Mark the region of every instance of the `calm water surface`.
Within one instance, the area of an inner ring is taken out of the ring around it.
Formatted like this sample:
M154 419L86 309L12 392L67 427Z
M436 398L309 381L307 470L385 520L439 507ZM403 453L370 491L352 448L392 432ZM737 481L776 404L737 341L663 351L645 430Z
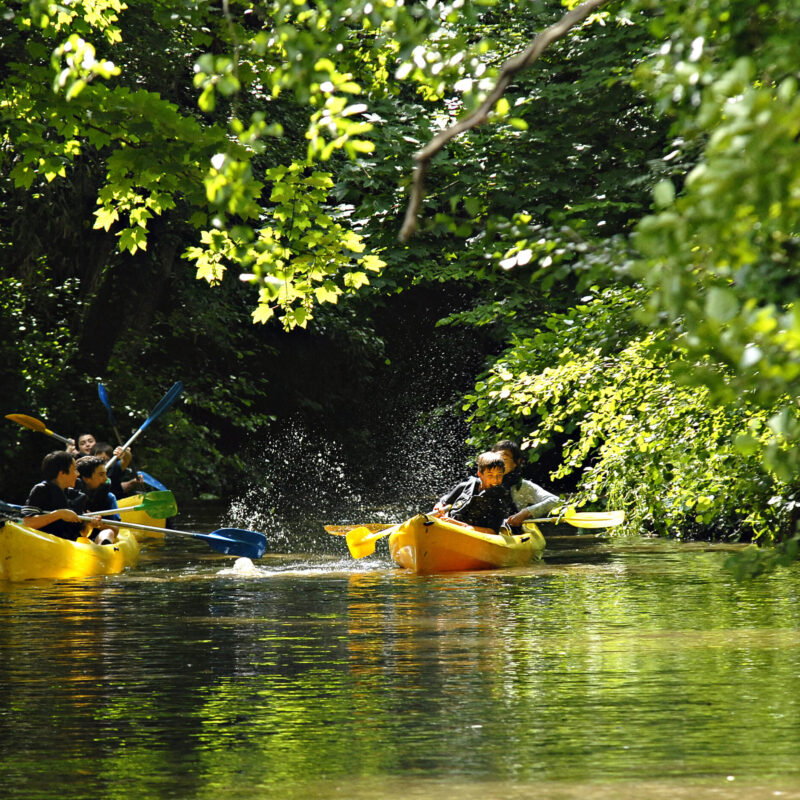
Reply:
M352 562L341 539L297 535L305 553L291 550L292 531L284 531L280 553L269 553L249 574L231 574L232 561L183 536L147 550L138 569L119 577L0 586L0 797L10 800L128 798L179 798L251 800L270 798L499 798L800 798L800 723L797 676L800 672L800 570L795 568L740 586L723 569L725 548L626 538L552 537L544 561L525 569L416 578L392 567L384 548L366 560Z

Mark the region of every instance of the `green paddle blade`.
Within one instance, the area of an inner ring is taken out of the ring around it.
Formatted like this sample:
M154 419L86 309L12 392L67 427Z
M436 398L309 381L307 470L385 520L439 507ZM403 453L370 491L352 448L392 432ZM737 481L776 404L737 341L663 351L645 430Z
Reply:
M149 492L141 495L139 501L134 505L122 505L115 508L101 511L93 510L90 514L103 516L112 515L124 515L129 512L142 510L154 519L164 519L175 516L178 512L177 505L173 493L168 490Z
M142 502L138 507L145 511L149 516L155 519L165 519L175 516L178 512L177 505L173 494L170 490L149 492L143 495ZM123 509L120 513L124 513Z

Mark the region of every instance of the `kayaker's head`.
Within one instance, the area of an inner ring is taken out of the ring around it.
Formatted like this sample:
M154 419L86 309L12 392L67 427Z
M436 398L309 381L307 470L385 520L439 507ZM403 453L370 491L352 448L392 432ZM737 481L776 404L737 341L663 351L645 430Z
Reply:
M488 451L480 454L477 459L478 475L481 481L481 489L484 490L502 485L504 470L504 464L502 456L498 453L492 451Z
M96 444L96 440L93 434L89 433L83 433L78 436L77 441L77 447L79 452L83 455L92 455L92 450Z
M519 468L522 458L522 451L518 444L509 440L500 440L492 448L493 452L499 453L502 457L506 474L510 473Z
M104 463L111 459L114 450L110 444L103 442L97 442L93 448L92 455L96 456L101 459Z
M89 489L95 489L106 482L107 478L105 464L105 460L97 456L84 456L77 460L77 468L80 476L85 486Z
M45 456L43 460L41 469L44 480L56 483L62 489L74 487L78 474L75 458L68 451L53 451Z

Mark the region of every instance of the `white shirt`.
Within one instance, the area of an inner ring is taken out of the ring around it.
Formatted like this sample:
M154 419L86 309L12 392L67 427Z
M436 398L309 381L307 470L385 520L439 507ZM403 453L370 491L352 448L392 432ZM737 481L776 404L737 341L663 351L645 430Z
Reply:
M560 498L528 480L523 479L521 483L511 489L511 496L517 511L527 510L532 517L545 516L553 508L561 503Z

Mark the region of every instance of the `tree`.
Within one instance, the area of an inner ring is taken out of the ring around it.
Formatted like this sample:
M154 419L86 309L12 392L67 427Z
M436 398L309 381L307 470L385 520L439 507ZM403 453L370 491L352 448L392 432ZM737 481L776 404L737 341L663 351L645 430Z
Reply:
M408 4L340 0L194 5L86 0L60 12L54 3L0 4L9 30L0 53L10 77L0 89L0 111L6 124L1 187L6 208L31 207L38 196L52 202L65 183L96 204L94 228L104 247L111 236L127 259L164 246L184 254L200 277L218 285L232 267L259 290L256 320L305 327L320 305L340 304L357 292L376 307L386 295L421 284L450 286L456 308L442 323L475 325L493 332L498 363L471 395L475 442L501 430L516 433L538 447L545 435L556 434L583 501L607 493L636 507L637 519L667 531L691 521L711 533L716 520L752 536L793 533L797 464L800 319L796 313L799 110L792 37L800 12L790 0L754 5L743 0L586 2ZM394 239L415 148L428 169L420 232L404 246ZM636 471L622 466L625 459L646 474L661 473L664 496L647 495L649 511L631 499ZM701 472L705 449L720 461L720 474L746 488L739 500ZM32 232L16 211L4 247L16 256ZM546 391L550 377L585 393L586 402ZM103 282L109 249L100 250L92 272ZM698 447L681 456L673 442L692 439ZM21 256L18 277L42 262ZM547 401L526 402L532 385ZM140 45L129 32L147 31ZM631 414L638 391L643 409Z

